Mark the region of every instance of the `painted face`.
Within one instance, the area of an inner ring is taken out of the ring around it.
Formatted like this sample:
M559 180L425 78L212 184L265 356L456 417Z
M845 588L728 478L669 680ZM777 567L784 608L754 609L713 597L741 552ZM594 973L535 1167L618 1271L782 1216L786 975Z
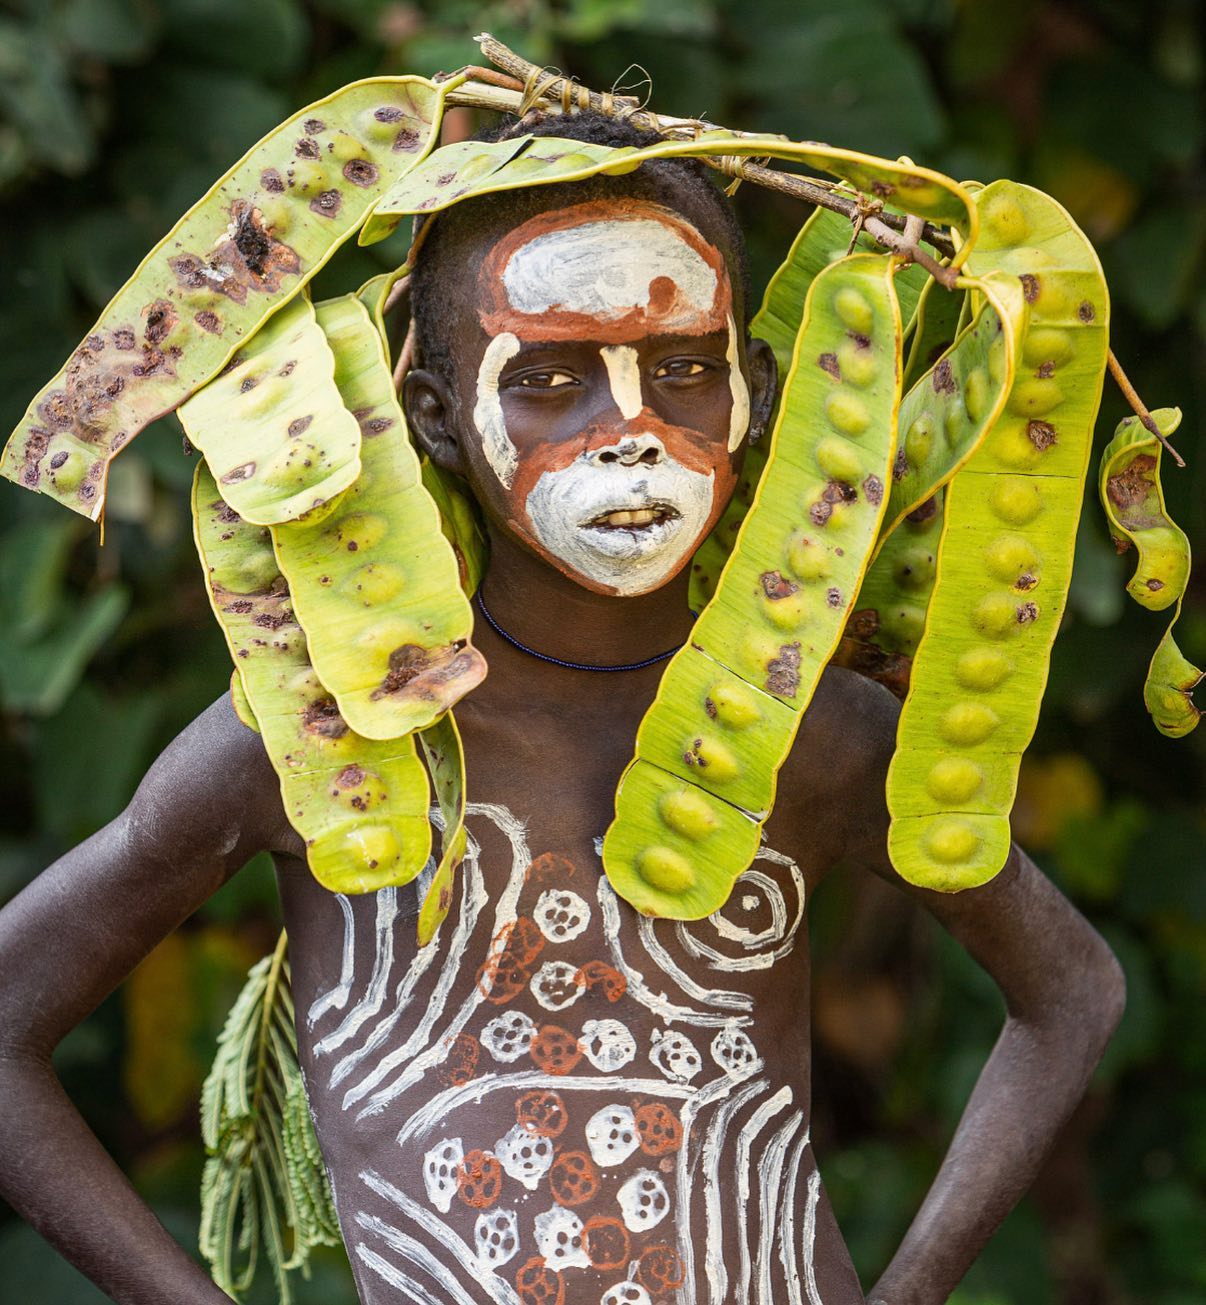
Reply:
M678 573L716 520L732 492L751 412L724 255L677 214L653 203L623 198L541 213L492 246L478 274L478 316L488 340L477 374L472 414L480 442L479 484L504 520L538 553L579 583L600 592L631 596L657 588Z

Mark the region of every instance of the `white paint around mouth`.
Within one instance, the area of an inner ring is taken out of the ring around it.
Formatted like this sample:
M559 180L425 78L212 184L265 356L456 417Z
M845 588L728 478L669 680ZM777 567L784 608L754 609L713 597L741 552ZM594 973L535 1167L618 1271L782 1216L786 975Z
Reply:
M740 368L737 329L731 313L727 318L728 330L728 345L725 353L729 364L729 381L732 398L729 429L728 452L734 452L748 433L751 413L749 389Z
M714 473L696 473L665 454L657 464L598 463L598 448L558 471L543 473L528 496L525 507L534 534L547 551L582 576L623 596L647 592L668 578L698 541L710 515L714 493ZM678 515L640 528L606 527L588 524L611 512L652 507L671 507Z
M507 362L519 352L521 346L517 336L509 331L492 338L486 349L479 368L477 384L477 397L473 413L473 420L481 439L483 455L503 486L510 489L518 463L517 451L507 432L499 391L499 380Z
M608 374L613 397L624 421L632 421L639 415L643 407L638 351L629 345L602 346L601 352Z

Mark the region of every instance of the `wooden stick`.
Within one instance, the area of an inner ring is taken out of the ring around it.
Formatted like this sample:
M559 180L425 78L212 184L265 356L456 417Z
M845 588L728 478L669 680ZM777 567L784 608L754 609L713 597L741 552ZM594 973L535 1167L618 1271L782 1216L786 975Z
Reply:
M1146 429L1157 438L1178 466L1183 468L1186 464L1184 460L1161 431L1126 375L1111 349L1108 354L1108 364L1109 370L1131 407Z

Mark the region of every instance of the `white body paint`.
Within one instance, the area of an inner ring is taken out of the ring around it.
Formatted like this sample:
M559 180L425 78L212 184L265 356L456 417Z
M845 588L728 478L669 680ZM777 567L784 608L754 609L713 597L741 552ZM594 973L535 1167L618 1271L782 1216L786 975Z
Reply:
M710 517L714 493L714 475L693 471L668 456L659 438L647 434L584 453L562 470L542 473L527 498L526 509L534 534L547 551L585 577L624 596L654 589L682 563L685 554L694 547ZM636 529L589 527L588 523L610 512L634 510L651 506L669 507L679 514L666 521ZM641 450L658 449L660 459L654 466L638 461ZM603 453L616 455L614 461L599 461Z
M503 807L471 805L469 822L488 820L511 846L511 874L487 896L480 866L481 847L470 833L458 906L426 950L424 988L413 961L394 982L394 943L381 925L398 904L381 895L358 911L352 924L368 931L373 961L362 961L363 978L341 966L338 984L311 1002L308 1015L331 1021L343 1059L329 1053L319 1061L333 1077L351 1056L364 1076L342 1095L344 1110L377 1113L415 1085L395 1132L402 1162L396 1184L373 1169L360 1170L359 1208L341 1209L348 1244L368 1299L521 1305L513 1283L517 1267L539 1254L564 1273L569 1293L589 1270L583 1220L609 1203L634 1239L630 1268L598 1283L600 1305L653 1305L636 1276L641 1233L675 1246L686 1276L673 1305L822 1305L813 1256L820 1188L803 1119L789 1088L771 1080L753 1034L751 996L688 976L687 959L734 982L745 972L765 969L790 952L803 913L803 879L794 863L765 847L722 913L685 925L633 919L620 941L621 905L600 876L597 909L569 889L547 889L535 899L544 951L531 970L565 984L586 958L607 957L627 984L607 1018L556 1020L578 1034L582 1060L568 1075L535 1069L529 1055L545 1009L532 991L521 995L530 1010L490 1008L479 988L452 1005L453 976L490 955L489 941L515 920L530 858L523 825ZM518 1122L500 1137L481 1135L478 1106L492 1098L514 1099L531 1090L555 1091L567 1105L570 1125L553 1140ZM579 1211L548 1204L550 1172L556 1149L587 1151L603 1179L598 1197ZM457 1180L470 1149L496 1158L504 1174L498 1204L478 1212L464 1208ZM683 1140L677 1152L644 1162L636 1106L659 1101L678 1115ZM439 1072L462 1029L482 1045L475 1078L451 1084ZM367 1073L363 1055L408 1006L418 1018L404 1045ZM701 1209L705 1236L693 1245L691 1212ZM646 1073L632 1073L638 1050ZM759 913L758 928L738 922ZM404 928L405 916L393 919L395 935ZM596 928L595 943L577 941Z
M656 219L585 222L540 234L522 246L510 257L502 277L508 300L517 312L534 315L557 311L587 314L605 319L625 315L632 307L649 307L651 287L656 280L669 277L677 287L687 321L710 312L717 290L717 272L667 224Z
M520 349L520 342L513 333L505 332L490 340L479 368L476 401L473 413L474 424L481 438L483 454L502 485L509 488L517 468L517 452L507 432L499 391L500 375L509 361Z
M577 967L568 961L544 961L531 980L530 989L538 1004L548 1011L562 1011L573 1005L583 994L584 988L576 982Z
M640 415L644 405L642 396L641 377L638 352L634 347L622 345L602 346L601 353L609 378L612 394L622 418L627 421L632 421Z

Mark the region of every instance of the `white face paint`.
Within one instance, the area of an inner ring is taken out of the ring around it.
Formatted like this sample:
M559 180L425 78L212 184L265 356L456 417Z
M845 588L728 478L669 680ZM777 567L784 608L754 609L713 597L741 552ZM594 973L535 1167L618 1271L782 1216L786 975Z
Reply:
M675 306L685 322L711 310L718 285L715 270L665 222L655 219L586 222L537 235L512 255L502 276L509 303L520 313L534 315L552 311L581 313L604 318L622 316L635 307L651 307L651 287L662 278L671 278L679 291ZM665 329L673 329L676 321L672 316Z
M526 510L537 538L548 551L583 576L626 596L655 588L682 563L685 555L695 546L710 517L713 503L714 474L694 472L668 456L658 437L644 434L582 454L563 470L542 473L527 499ZM651 510L668 513L664 519L633 529L594 523L611 513ZM639 460L646 451L655 450L659 459L653 466ZM600 454L614 455L614 460L602 460Z
M740 368L739 360L738 337L735 323L730 313L728 320L728 345L725 353L729 364L729 382L732 399L729 430L728 451L733 452L738 448L748 432L751 412L749 390Z
M643 406L638 352L635 348L625 345L608 345L601 348L603 360L608 373L612 395L623 418L629 422L639 416Z
M476 401L472 418L481 438L483 455L503 486L510 488L517 466L517 452L507 433L499 392L499 378L508 361L520 350L520 342L513 333L503 333L490 340L479 368Z

